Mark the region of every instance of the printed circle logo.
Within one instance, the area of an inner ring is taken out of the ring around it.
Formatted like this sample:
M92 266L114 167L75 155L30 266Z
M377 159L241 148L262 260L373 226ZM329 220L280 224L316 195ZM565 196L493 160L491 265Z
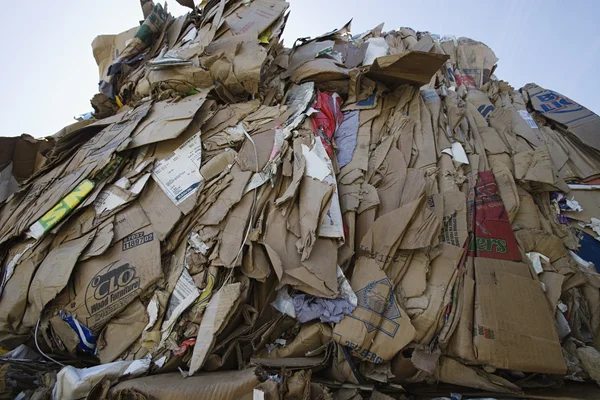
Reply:
M97 300L101 300L111 293L131 283L135 277L135 270L128 262L116 268L111 270L110 269L106 272L101 271L99 274L94 277L91 283L92 288L94 288L94 298Z

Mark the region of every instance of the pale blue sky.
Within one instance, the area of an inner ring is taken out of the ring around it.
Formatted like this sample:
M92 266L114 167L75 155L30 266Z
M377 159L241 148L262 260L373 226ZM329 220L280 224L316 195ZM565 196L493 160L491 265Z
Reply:
M530 81L557 91L599 113L600 109L598 64L600 60L600 39L596 27L600 18L600 1L519 0L486 2L479 0L428 1L382 0L291 0L291 14L284 36L287 46L297 37L315 36L341 26L353 17L352 33L360 33L385 21L384 31L406 26L443 35L467 36L485 43L493 49L499 59L496 76L519 88ZM118 33L137 25L142 16L138 0L57 0L53 2L2 0L4 20L0 27L2 61L0 65L3 93L0 97L1 136L12 136L27 133L37 137L50 135L73 121L73 116L90 111L89 100L97 90L98 73L91 49L91 41L99 34ZM176 16L185 12L185 8L171 0L168 9Z

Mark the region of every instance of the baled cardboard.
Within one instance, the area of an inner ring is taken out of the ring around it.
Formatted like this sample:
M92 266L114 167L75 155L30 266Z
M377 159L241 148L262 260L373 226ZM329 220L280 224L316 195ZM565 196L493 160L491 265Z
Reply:
M25 250L22 246L18 246L17 253L23 252L22 256L16 261L15 270L11 278L6 282L4 286L0 303L0 332L2 332L2 338L0 345L7 348L13 348L21 344L29 337L34 326L23 326L22 321L26 310L29 287L37 268L43 261L50 250L52 238L46 238Z
M566 366L563 358L555 325L554 315L549 306L540 282L532 279L527 264L476 257L475 262L475 308L474 312L473 341L476 358L498 368L510 369L522 371L561 374L566 371Z
M99 80L106 80L108 69L112 63L118 59L121 53L126 48L126 43L134 37L139 27L135 27L116 35L100 35L95 38L92 43L92 48L93 54L99 69Z
M462 301L458 301L461 308L460 313L460 318L457 326L451 337L447 348L449 354L469 361L475 360L475 356L473 348L473 321L475 280L466 274L462 277L463 283L459 296L462 296Z
M268 214L264 245L281 285L286 284L291 284L310 294L322 297L334 298L337 294L337 254L334 240L323 238L317 238L309 258L303 262L295 244L299 238L287 229L288 222L278 209L273 208ZM296 226L298 222L290 224Z
M146 309L140 300L136 299L130 304L120 313L110 320L110 321L102 331L97 343L98 355L102 363L109 363L116 360L121 354L139 338L149 321L149 318Z

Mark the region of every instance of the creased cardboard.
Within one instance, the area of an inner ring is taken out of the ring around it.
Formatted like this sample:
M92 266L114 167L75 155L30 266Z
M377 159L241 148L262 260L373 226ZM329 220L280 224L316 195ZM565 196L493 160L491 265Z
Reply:
M317 239L308 259L301 261L301 256L298 252L296 245L298 238L292 233L288 231L286 219L278 210L274 209L269 214L267 221L267 228L264 240L264 244L272 264L281 284L287 283L299 287L303 287L303 291L318 296L332 298L337 295L337 277L336 273L337 261L337 253L333 240L324 238Z
M229 317L229 314L235 301L240 293L240 283L227 284L214 294L207 307L198 332L198 337L202 339L196 343L192 357L189 374L191 376L202 367L209 352L214 343L216 335L222 330Z
M394 87L400 84L422 85L427 84L435 73L444 63L448 58L448 56L418 51L410 51L410 52L380 57L376 59L368 70L366 75L372 79L380 81Z
M99 357L102 363L108 363L115 360L131 345L138 339L149 320L145 307L137 298L119 314L112 319L103 330L98 341L98 351Z
M94 230L78 239L73 240L56 247L50 251L38 269L30 285L29 300L31 312L34 316L39 316L46 305L55 298L57 294L61 292L67 284L78 258L90 243L96 234L96 230Z
M160 248L158 236L150 229L141 229L126 237L113 245L111 249L99 257L95 257L76 266L73 278L73 291L66 294L71 300L64 310L69 313L77 316L80 321L93 331L98 331L107 324L110 319L126 307L162 276L162 271L160 263Z
M210 373L203 373L184 379L179 372L143 377L122 382L114 387L111 391L111 399L122 400L128 398L134 394L148 396L143 399L158 398L167 400L202 399L228 400L243 399L252 395L253 390L260 381L252 368L240 371L222 371Z
M527 264L480 258L475 259L475 310L474 314L473 341L477 360L486 362L495 367L532 372L565 373L566 367L562 355L555 326L554 315L549 306L540 283L532 279Z
M465 366L457 361L447 357L441 357L438 369L435 374L436 378L442 382L484 390L488 390L493 392L508 393L521 393L521 389L516 385L507 380L495 375L490 374L482 370Z
M399 306L391 283L384 272L377 265L375 259L360 258L350 284L358 297L358 306L350 316L346 316L334 329L333 336L335 341L347 347L354 356L373 363L382 363L391 359L415 337L415 330L406 312Z
M566 126L569 131L585 144L597 150L600 150L600 142L594 133L599 129L600 118L594 113L570 99L556 92L542 88L534 84L527 84L525 88L534 109L545 117L559 124Z
M406 302L407 311L412 317L412 323L416 331L415 339L420 343L427 344L431 341L446 310L446 306L457 272L458 265L463 253L464 249L443 243L439 245L442 253L432 261L429 275L427 283L427 288L423 297L427 299L427 304L425 309L419 315L414 316L420 302L415 298Z

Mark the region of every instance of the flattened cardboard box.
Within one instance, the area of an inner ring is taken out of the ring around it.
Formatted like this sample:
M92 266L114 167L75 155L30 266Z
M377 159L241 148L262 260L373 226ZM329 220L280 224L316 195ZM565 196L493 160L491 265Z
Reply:
M540 282L531 278L529 268L526 264L483 258L475 258L475 274L476 278L473 341L476 358L498 368L529 372L564 374L566 369L556 328L554 315L549 306Z
M572 133L586 145L594 148L600 151L600 137L598 133L600 130L600 117L588 109L568 98L556 92L542 88L534 84L528 84L525 88L530 98L531 104L535 110L547 118L567 127L570 132Z
M333 332L334 340L350 349L352 355L373 363L378 364L391 360L398 352L415 338L415 330L407 314L398 304L391 281L372 259L363 257L357 262L363 264L364 268L356 268L351 284L358 298L358 305L352 314L345 317L335 328Z
M98 332L109 321L162 276L160 249L160 244L157 236L149 227L145 227L125 237L100 257L95 257L76 266L73 281L75 295L64 310L74 315L91 330Z

